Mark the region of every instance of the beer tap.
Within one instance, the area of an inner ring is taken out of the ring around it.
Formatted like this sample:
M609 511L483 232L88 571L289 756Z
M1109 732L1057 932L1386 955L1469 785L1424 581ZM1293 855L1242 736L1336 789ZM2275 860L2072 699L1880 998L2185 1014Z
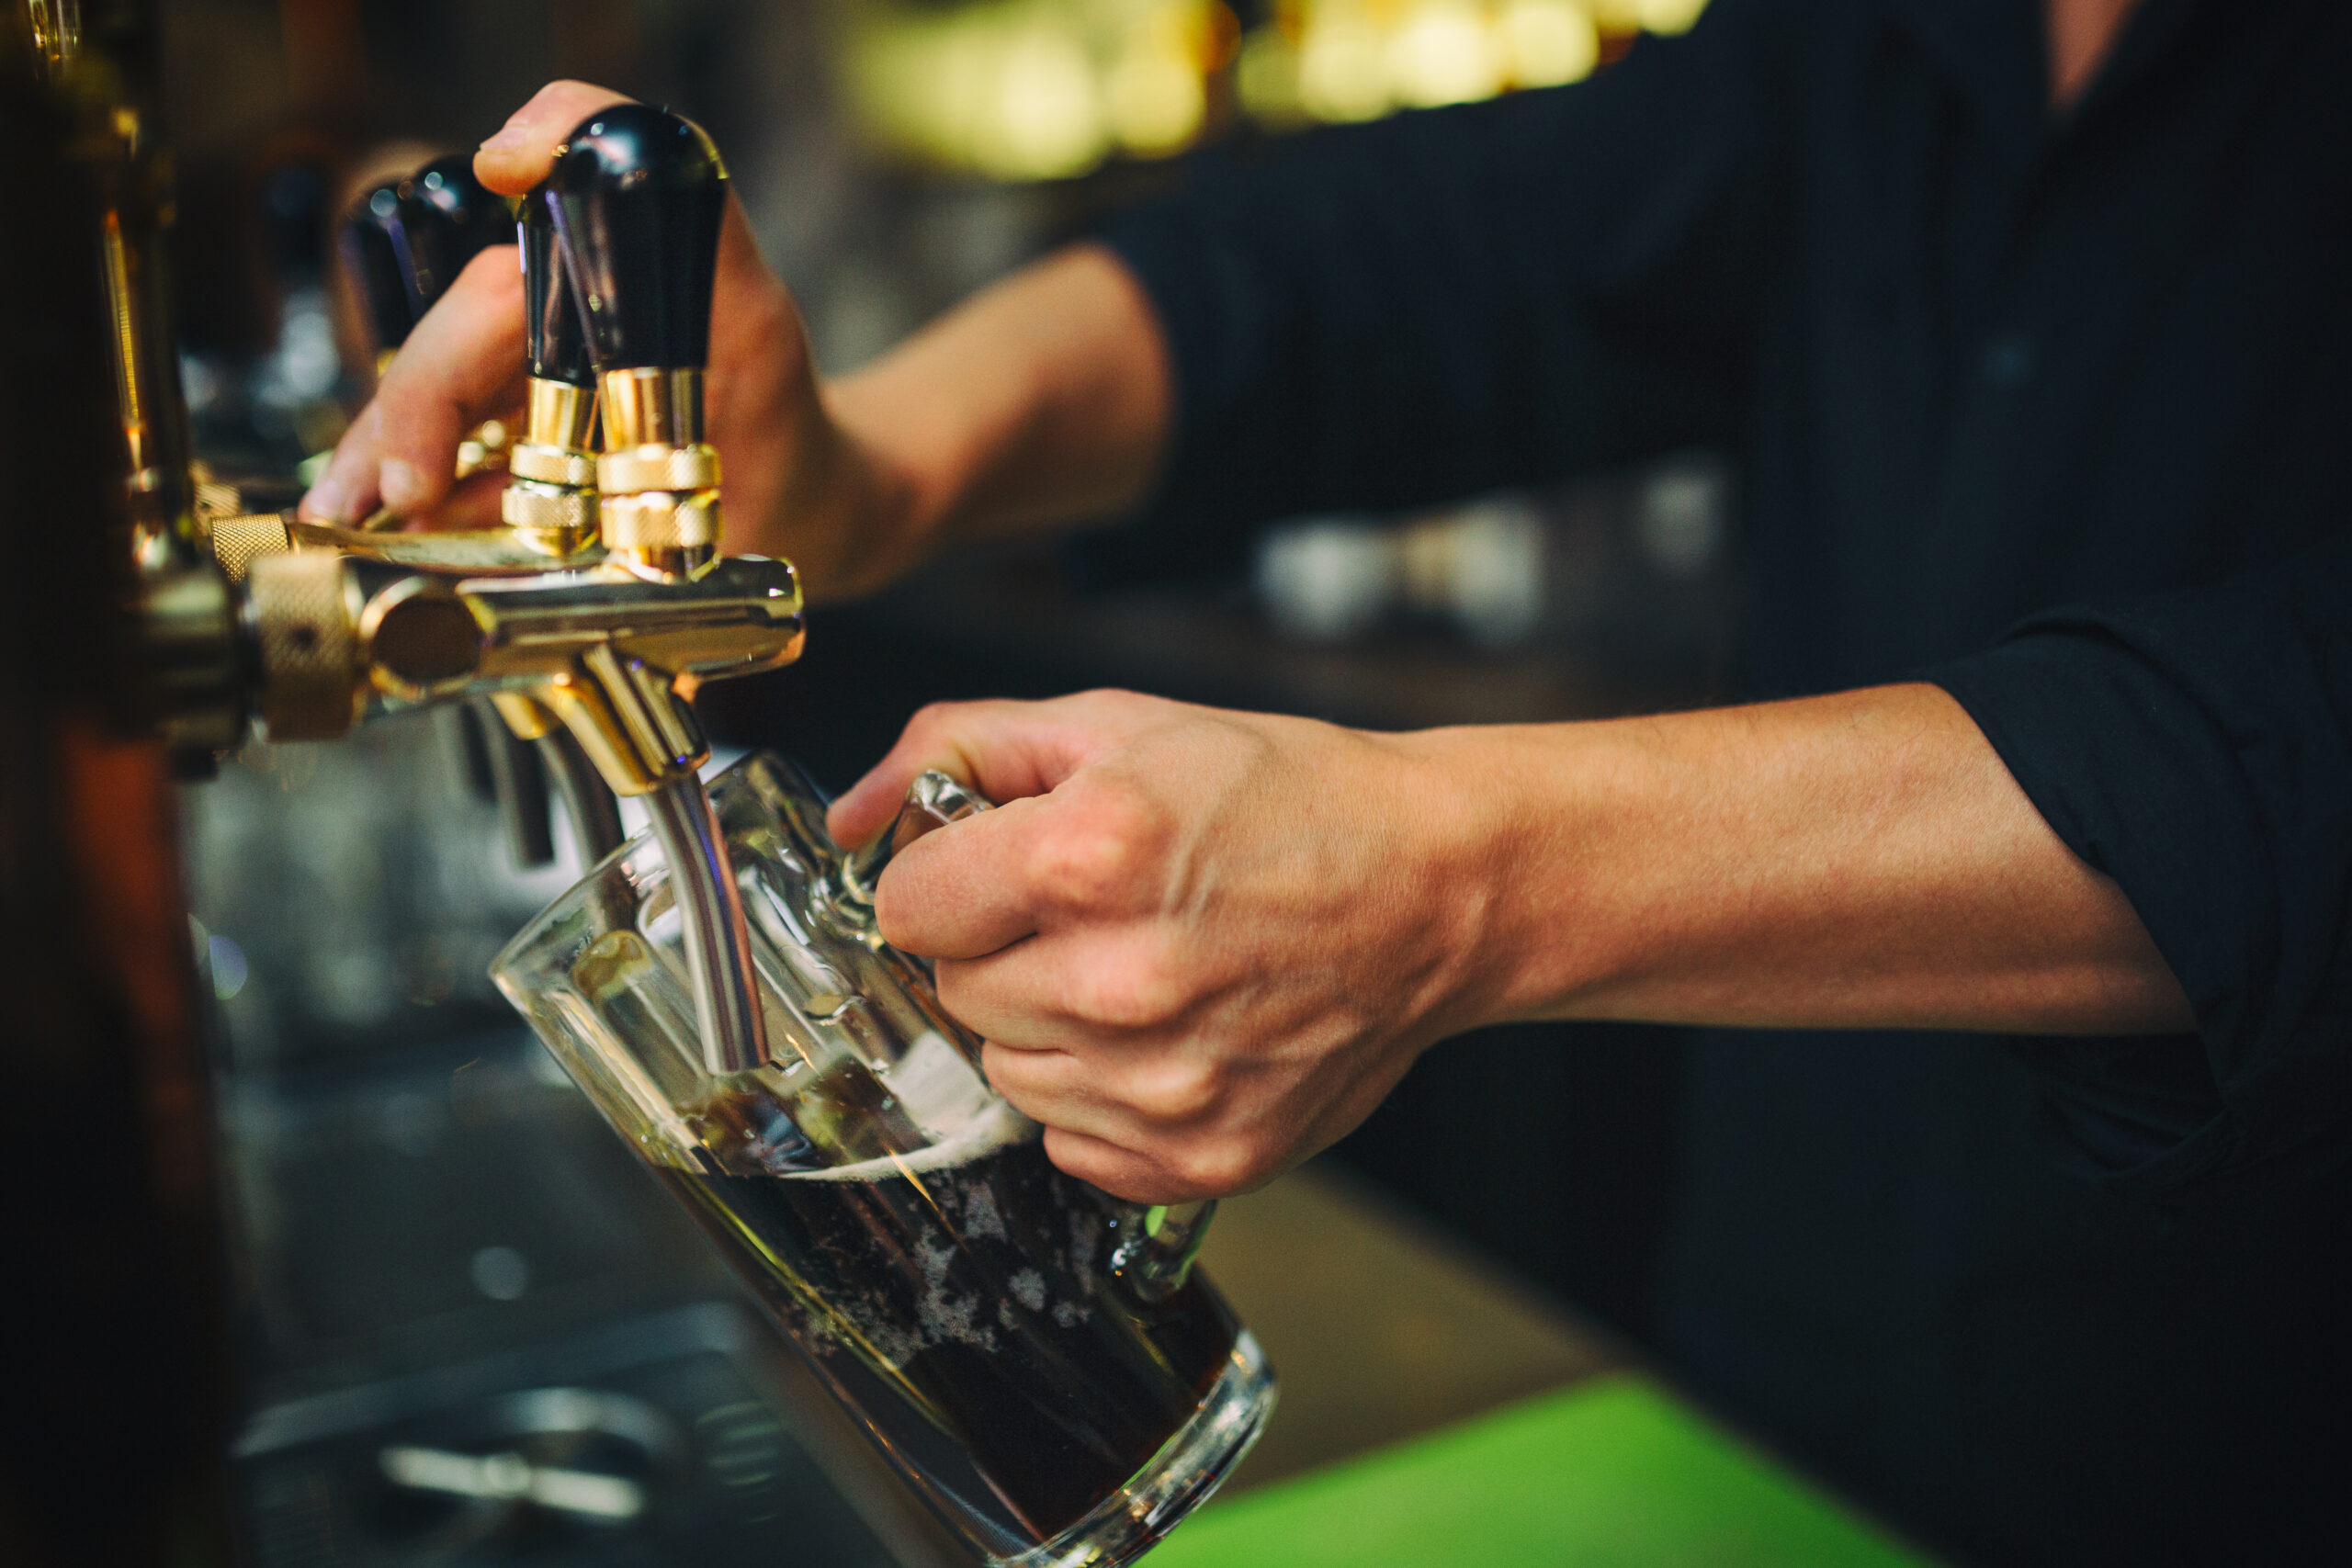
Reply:
M413 318L420 321L478 253L506 241L512 215L508 204L481 185L466 154L453 154L431 160L397 186L399 225L396 233Z
M600 533L609 565L652 588L680 590L718 576L729 563L716 558L721 535L718 453L704 440L703 386L728 176L715 147L697 125L646 105L619 104L588 117L557 148L545 195L596 378L605 448L596 460ZM632 730L634 761L649 764L640 792L666 854L695 987L700 1038L712 1072L741 1072L766 1060L763 1025L742 910L720 826L695 772L708 755L685 699L690 688L637 684L651 730Z
M601 532L613 558L651 581L689 572L712 557L719 537L718 454L703 440L703 383L727 176L715 148L697 126L649 106L623 103L587 118L558 149L546 191L598 381L606 447L597 462Z
M161 266L169 209L145 106L119 72L78 68L64 47L51 52L51 84L91 132L78 141L112 312L127 502L122 530L142 716L191 773L235 745L250 726L273 741L333 739L367 717L486 696L520 734L567 733L609 791L643 799L668 854L709 1067L736 1073L766 1059L738 889L697 770L709 755L691 704L705 682L781 667L799 656L805 635L799 583L788 561L719 555L718 457L704 439L701 400L726 174L700 129L654 109L624 105L590 118L566 141L542 199L567 284L538 293L542 307L569 294L582 323L605 421L593 537L574 504L553 521L514 502L515 523L491 529L411 533L309 524L286 513L220 514L195 507ZM529 444L569 455L551 469L528 466L517 481L581 484L582 383L553 375ZM143 41L144 11L123 37ZM617 834L583 831L583 848Z
M46 910L71 961L50 991L71 1005L26 1014L23 1049L6 1052L7 1104L121 1107L126 1126L96 1181L52 1182L58 1244L29 1255L74 1288L31 1292L34 1332L64 1349L74 1376L30 1387L29 1420L67 1419L99 1402L152 1416L140 1462L87 1488L69 1463L9 1499L10 1560L227 1562L231 1554L219 1446L229 1406L213 1160L185 926L176 917L161 773L167 754L191 771L235 746L255 723L272 740L328 739L372 716L481 696L526 698L578 740L606 783L627 794L692 795L704 748L689 705L701 683L790 663L804 642L800 590L786 562L723 557L682 572L645 572L608 560L602 535L568 552L515 527L448 534L371 532L198 507L165 276L172 201L157 107L152 3L0 6L0 120L8 127L7 210L35 215L1 249L11 340L62 349L49 361L9 365L29 420L8 429L10 458L28 464L23 502L0 513L60 581L20 576L50 657L14 670L22 716L23 840L51 839L6 881L10 910ZM742 953L740 909L720 906L718 975L697 975L713 1059L731 1067L763 1060ZM722 855L672 851L680 902L707 908L697 877L732 886ZM12 1139L28 1180L45 1176L51 1145ZM657 823L693 815L690 803L656 807ZM110 391L117 429L94 416ZM695 849L693 820L672 840Z
M596 403L594 369L565 270L545 184L526 196L518 212L518 234L525 290L526 407L525 430L510 454L510 480L502 497L502 517L508 526L553 558L565 558L600 547L595 446ZM526 696L508 694L493 698L511 734L537 740L548 776L563 798L584 865L599 861L624 841L616 797L580 746L544 706Z
M502 500L502 519L553 558L571 557L600 539L597 470L595 371L568 276L547 182L525 197L516 217L525 293L526 395L526 428L510 458L510 480Z
M422 321L475 254L507 237L508 206L478 182L466 157L434 159L408 175L380 182L353 204L337 236L347 276L376 336L381 375L417 322ZM489 697L437 710L436 715L475 794L497 807L513 862L525 869L552 861L548 782L550 767L572 783L564 792L583 869L619 843L617 817L607 791L581 791L576 774L589 771L584 756L552 725L511 726ZM458 478L504 462L504 428L491 421L462 443L457 465ZM379 513L363 529L398 524L389 513Z
M597 457L597 541L559 555L564 540L530 523L490 532L390 535L286 523L281 545L245 560L246 623L256 655L259 716L273 739L340 735L366 713L486 695L521 732L561 725L616 795L641 797L667 855L709 1066L740 1072L766 1059L741 906L721 835L696 772L709 755L690 703L704 682L781 666L797 656L804 636L797 581L788 562L719 555L718 456L703 439L701 392L726 174L699 128L643 106L621 106L583 121L563 146L545 194L561 265L595 374L606 449ZM578 401L548 392L526 446L559 448L577 430ZM522 473L511 484L559 482Z
M512 212L508 203L480 184L469 155L453 154L429 161L399 186L399 241L413 320L421 321L476 254L510 239ZM457 461L458 478L506 466L509 434L500 421L485 421L461 443Z

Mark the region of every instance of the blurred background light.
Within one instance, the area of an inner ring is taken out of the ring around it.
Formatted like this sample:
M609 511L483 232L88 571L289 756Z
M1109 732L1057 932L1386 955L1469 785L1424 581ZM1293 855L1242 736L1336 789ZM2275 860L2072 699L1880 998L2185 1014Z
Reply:
M872 144L923 167L1012 182L1073 178L1116 156L1146 160L1173 155L1232 128L1282 130L1306 124L1362 122L1404 108L1476 102L1511 90L1574 83L1623 51L1640 32L1681 32L1696 18L1705 0L1238 0L1249 25L1223 0L984 0L944 9L914 0L872 0L847 12L843 74L862 127Z

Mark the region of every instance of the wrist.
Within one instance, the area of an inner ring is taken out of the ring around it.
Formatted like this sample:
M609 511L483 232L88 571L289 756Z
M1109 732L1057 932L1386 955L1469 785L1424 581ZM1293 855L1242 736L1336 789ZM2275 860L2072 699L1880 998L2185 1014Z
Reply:
M896 421L888 397L877 398L859 378L821 386L814 408L823 430L820 440L822 457L812 503L822 506L822 532L835 542L836 562L825 592L831 596L855 595L879 589L934 555L947 504L940 479L922 459L935 456L919 440L907 439L903 411Z
M1644 924L1627 900L1640 896L1623 867L1611 870L1611 849L1635 831L1642 791L1631 784L1641 760L1611 743L1614 727L1593 725L1466 727L1429 731L1409 738L1428 772L1422 817L1435 831L1430 853L1437 886L1449 889L1461 916L1452 940L1459 946L1460 1029L1545 1018L1585 1017L1615 977L1637 967Z

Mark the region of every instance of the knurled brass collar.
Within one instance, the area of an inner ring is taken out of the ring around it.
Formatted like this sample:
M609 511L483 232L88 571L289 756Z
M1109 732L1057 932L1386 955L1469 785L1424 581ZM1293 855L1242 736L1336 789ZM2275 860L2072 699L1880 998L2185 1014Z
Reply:
M596 484L607 497L650 491L687 491L713 489L720 483L719 459L716 449L703 443L683 446L642 446L605 453L596 461Z
M594 491L526 479L511 482L501 496L501 519L509 525L538 535L593 535L598 527L598 498ZM558 553L571 553L570 546Z
M215 517L209 523L209 543L214 557L232 583L245 581L253 559L258 556L287 552L292 547L286 519L277 513Z
M357 591L344 573L342 558L332 553L305 551L258 555L250 560L246 581L246 617L258 650L261 677L258 709L266 738L274 741L334 738L347 731L357 716L365 692L357 633Z
M526 441L513 447L509 460L509 471L514 478L590 491L596 489L598 460L593 453Z
M721 534L720 499L716 490L703 490L682 494L658 491L625 495L605 495L601 503L601 537L607 550L652 550L717 547Z

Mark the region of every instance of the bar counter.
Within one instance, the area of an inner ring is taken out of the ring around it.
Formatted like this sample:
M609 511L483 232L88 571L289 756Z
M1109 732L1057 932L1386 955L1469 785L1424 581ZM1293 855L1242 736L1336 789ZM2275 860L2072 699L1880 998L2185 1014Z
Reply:
M1212 1502L1151 1556L1152 1568L1403 1568L1442 1563L1846 1568L1932 1568L1932 1561L1691 1407L1624 1347L1560 1305L1520 1286L1327 1164L1311 1166L1220 1207L1202 1259L1264 1345L1281 1377L1281 1399L1264 1438Z

